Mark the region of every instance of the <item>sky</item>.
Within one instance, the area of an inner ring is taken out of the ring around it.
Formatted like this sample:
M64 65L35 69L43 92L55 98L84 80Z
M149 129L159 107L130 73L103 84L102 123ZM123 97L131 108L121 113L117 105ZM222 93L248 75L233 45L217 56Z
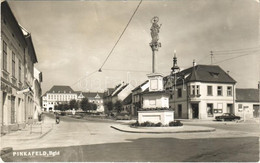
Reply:
M258 81L260 81L260 63L259 20L260 4L253 0L171 0L163 0L143 1L119 42L103 67L101 72L97 72L121 34L140 1L94 1L8 1L11 8L18 22L31 33L38 61L35 67L44 73L42 87L44 93L54 85L70 85L74 90L89 91L103 91L109 87L113 87L121 82L130 83L135 86L145 81L152 70L152 52L149 44L151 40L150 32L151 20L155 15L159 17L159 24L162 24L159 35L159 41L162 45L157 54L157 71L165 75L169 75L175 49L178 61L178 66L183 69L191 67L194 59L199 64L211 64L210 51L213 51L213 64L217 64L237 81L237 88L257 88ZM234 50L229 53L221 54L214 51L224 51L226 50ZM242 53L243 50L233 51L239 49L248 49ZM234 57L245 54L249 54L241 57Z

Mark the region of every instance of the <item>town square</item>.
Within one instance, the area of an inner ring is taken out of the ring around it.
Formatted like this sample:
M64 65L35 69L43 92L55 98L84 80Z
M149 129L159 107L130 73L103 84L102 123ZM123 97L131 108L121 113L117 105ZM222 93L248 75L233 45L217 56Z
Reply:
M259 162L260 158L260 9L260 3L256 0L223 0L215 1L211 0L137 1L16 1L1 0L1 88L0 92L1 158L3 162Z

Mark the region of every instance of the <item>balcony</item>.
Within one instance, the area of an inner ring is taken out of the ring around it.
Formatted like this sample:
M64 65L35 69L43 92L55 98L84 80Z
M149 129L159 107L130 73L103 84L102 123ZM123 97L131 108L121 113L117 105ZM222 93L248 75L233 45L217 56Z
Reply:
M196 101L200 99L199 96L200 98L201 94L196 94L198 95L188 95L188 99L192 101Z

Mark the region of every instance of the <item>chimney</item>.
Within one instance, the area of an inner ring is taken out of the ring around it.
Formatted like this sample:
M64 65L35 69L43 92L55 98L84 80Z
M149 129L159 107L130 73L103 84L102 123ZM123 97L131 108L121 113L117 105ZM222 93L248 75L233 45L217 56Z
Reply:
M193 61L193 67L197 66L196 65L195 58Z

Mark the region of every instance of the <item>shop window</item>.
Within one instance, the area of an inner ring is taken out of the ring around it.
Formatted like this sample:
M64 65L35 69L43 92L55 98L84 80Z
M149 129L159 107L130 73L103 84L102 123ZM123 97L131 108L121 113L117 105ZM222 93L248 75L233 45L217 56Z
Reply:
M207 104L207 113L208 117L213 117L213 104Z

